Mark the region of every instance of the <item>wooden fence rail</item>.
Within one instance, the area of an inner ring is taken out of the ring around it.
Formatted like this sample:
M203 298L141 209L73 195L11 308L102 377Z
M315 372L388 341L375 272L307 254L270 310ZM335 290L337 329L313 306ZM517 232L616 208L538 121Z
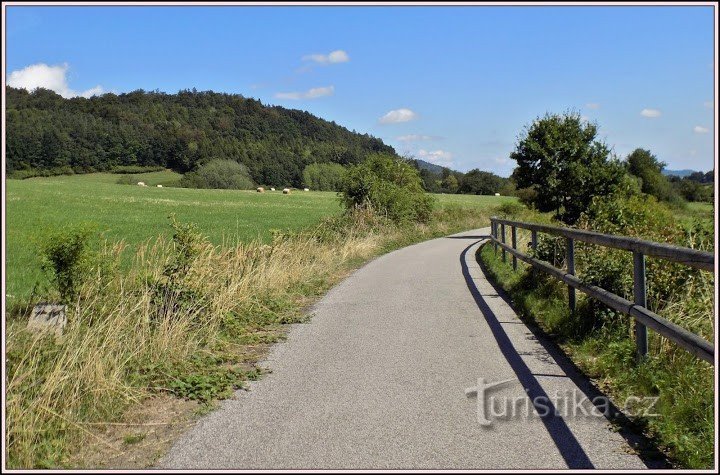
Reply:
M707 271L714 271L714 257L712 253L622 236L610 235L576 229L515 221L491 217L491 238L497 252L498 247L502 248L504 262L506 251L513 256L513 268L516 268L516 259L522 260L533 267L545 272L567 284L569 289L569 303L571 310L575 311L575 288L600 301L611 308L631 316L635 319L635 331L638 357L644 357L647 352L647 326L698 357L713 364L715 359L714 346L702 338L663 318L646 308L645 256L651 256L673 261ZM574 242L579 241L633 252L634 272L633 303L600 287L584 283L575 275ZM566 256L567 270L561 270L547 263L529 256L517 250L516 228L526 229L532 231L531 248L536 249L538 232L565 237L567 241ZM505 241L505 225L511 227L512 242L510 247ZM498 225L501 229L501 239L499 238Z

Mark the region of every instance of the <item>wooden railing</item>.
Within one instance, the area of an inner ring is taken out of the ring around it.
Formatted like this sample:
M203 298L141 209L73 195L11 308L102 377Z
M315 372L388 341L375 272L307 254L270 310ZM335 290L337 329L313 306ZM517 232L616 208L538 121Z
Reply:
M575 293L576 289L600 301L611 308L633 317L635 321L635 332L638 356L643 358L647 352L647 326L701 359L714 364L714 346L703 338L659 316L647 308L645 268L645 255L677 262L706 271L714 271L714 257L712 253L628 237L604 234L576 229L515 221L491 217L491 238L497 252L499 246L502 250L502 259L506 262L506 251L512 255L513 268L517 269L518 259L568 284L569 304L573 312L576 302ZM633 252L633 270L634 282L633 293L634 303L602 288L582 282L575 274L574 241L580 241ZM566 238L566 270L559 269L546 262L536 259L517 250L517 227L531 231L531 246L534 251L537 247L537 233L541 232ZM506 243L505 226L511 227L511 246Z

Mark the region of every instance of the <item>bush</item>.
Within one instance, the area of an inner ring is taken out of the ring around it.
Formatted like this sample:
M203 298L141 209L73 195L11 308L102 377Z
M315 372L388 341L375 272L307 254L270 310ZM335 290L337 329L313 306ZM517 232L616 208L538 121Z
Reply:
M425 222L429 220L433 205L433 198L424 192L422 179L417 169L410 164L407 160L399 159L387 154L372 154L366 161L349 169L343 184L341 196L347 209L370 209L396 222Z
M92 230L87 226L73 228L66 228L50 235L43 244L41 252L43 260L42 269L50 274L51 281L57 286L61 302L66 303L73 301L77 297L80 287L87 277L95 259L95 253L91 248L91 242Z
M214 159L199 167L197 171L186 174L181 181L181 186L188 188L217 189L251 189L255 187L255 184L251 178L247 169L244 165L232 160L228 160Z
M113 167L110 171L110 173L119 174L137 174L153 172L164 171L166 167L158 166L147 166L130 165L126 166L119 166Z
M342 187L343 182L346 170L343 166L335 163L314 163L305 167L303 171L303 181L306 186L313 190L326 191L339 191Z

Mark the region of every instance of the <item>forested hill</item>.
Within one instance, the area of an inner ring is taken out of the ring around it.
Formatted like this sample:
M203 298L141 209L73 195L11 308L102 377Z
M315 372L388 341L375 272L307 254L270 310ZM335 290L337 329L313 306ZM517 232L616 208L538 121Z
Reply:
M176 94L139 91L117 95L110 93L98 97L65 99L50 90L38 89L31 93L25 90L6 87L7 109L7 170L10 175L20 170L68 170L69 166L77 173L110 170L119 166L163 166L182 172L193 170L197 165L214 158L233 159L246 165L256 183L301 186L303 167L312 162L333 162L345 165L360 162L371 152L382 151L395 154L394 149L373 136L357 133L303 111L263 105L260 101L238 95L184 90Z

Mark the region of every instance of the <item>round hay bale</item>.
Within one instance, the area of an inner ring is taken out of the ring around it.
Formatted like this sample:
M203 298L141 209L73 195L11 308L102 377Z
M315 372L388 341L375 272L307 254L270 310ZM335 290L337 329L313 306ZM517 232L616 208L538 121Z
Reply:
M282 190L283 194L290 194L290 189L286 188Z
M304 188L305 193L306 192L310 191L309 188Z
M257 190L258 193L262 193L266 190L262 187L258 187Z

